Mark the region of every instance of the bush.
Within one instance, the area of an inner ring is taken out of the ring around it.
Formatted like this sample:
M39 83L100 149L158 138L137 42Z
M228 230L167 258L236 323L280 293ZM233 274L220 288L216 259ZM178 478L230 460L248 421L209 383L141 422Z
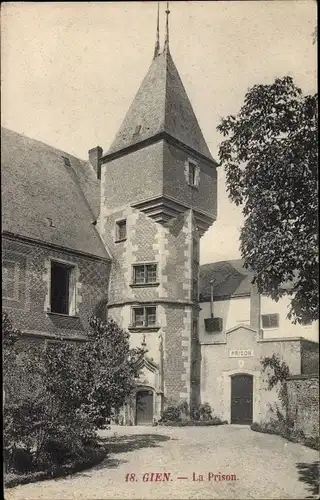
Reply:
M212 410L208 402L203 404L193 406L193 407L190 413L187 401L182 401L169 404L166 409L162 413L159 422L160 424L169 425L177 424L177 426L214 425L218 425L226 423L217 417L212 417Z
M164 410L161 415L160 421L176 422L185 421L190 417L189 405L188 405L187 401L183 400L179 402L173 402L168 405Z
M201 420L207 421L212 420L212 411L211 407L209 403L203 403L205 404L195 405L192 410L192 419L196 421Z
M254 422L251 426L251 430L258 432L263 433L278 435L292 442L303 444L303 445L316 450L320 450L320 443L319 436L311 437L313 436L305 436L304 432L300 430L298 431L294 430L290 427L285 426L283 422L278 420L273 419L268 422L262 423L258 423Z
M224 421L217 417L214 417L210 420L190 420L174 422L166 421L160 421L158 424L162 426L183 427L194 427L222 425L229 423L226 421Z
M29 483L61 476L69 475L71 473L79 472L84 469L98 464L106 457L107 453L105 447L99 446L96 442L95 444L91 443L90 445L85 445L81 457L77 457L68 463L60 466L55 466L51 464L46 470L34 471L30 471L22 474L10 472L5 475L4 480L4 484L7 489L21 484Z

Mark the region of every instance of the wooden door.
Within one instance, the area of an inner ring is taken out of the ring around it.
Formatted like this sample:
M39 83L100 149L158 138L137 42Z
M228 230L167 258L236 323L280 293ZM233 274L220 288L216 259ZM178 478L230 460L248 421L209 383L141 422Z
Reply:
M136 399L136 425L152 425L153 421L153 391L149 390L142 390L137 392Z
M231 377L231 424L242 424L249 425L252 423L253 413L253 376L246 374L239 374Z

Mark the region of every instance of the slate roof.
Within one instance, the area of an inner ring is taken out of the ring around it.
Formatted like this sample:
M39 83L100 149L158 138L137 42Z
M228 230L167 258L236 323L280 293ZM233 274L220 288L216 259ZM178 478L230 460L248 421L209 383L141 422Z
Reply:
M243 267L243 260L240 259L236 260L223 261L202 265L200 268L200 280L199 284L200 294L200 302L210 301L211 293L210 281L213 280L213 292L214 298L230 297L240 295L250 295L251 285L253 274Z
M2 230L21 236L38 240L102 258L110 258L99 235L97 230L92 223L97 218L99 206L100 192L99 182L96 178L93 168L86 162L71 155L40 142L7 129L2 128L2 138L1 159L2 169L1 173L2 181ZM66 165L64 158L69 160L70 166ZM50 219L55 227L50 227Z
M130 107L118 132L108 151L107 155L152 137L161 132L166 132L183 143L211 160L213 160L182 82L169 51L164 51L154 59Z

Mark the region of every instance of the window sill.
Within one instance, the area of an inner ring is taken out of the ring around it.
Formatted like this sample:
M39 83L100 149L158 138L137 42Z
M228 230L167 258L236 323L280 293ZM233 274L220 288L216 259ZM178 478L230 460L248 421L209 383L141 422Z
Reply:
M152 326L136 326L130 325L128 328L129 331L141 332L146 331L158 331L160 328L161 327L156 325Z
M71 318L79 318L79 315L74 315L59 313L54 312L50 311L46 311L47 316L48 315L64 317Z
M160 283L158 282L153 282L149 283L140 283L142 284L135 283L131 283L128 285L132 288L152 287L156 287L160 285Z
M123 239L119 239L115 240L115 243L119 243L124 242L128 239L126 238L121 238Z

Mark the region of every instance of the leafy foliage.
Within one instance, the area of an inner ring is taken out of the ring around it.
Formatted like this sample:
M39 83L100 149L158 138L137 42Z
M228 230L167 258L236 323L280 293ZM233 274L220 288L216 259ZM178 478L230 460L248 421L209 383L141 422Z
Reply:
M4 446L7 469L16 470L20 472L31 469L46 470L55 464L67 463L76 459L83 460L84 446L95 441L97 429L105 428L108 420L123 404L133 389L137 374L137 360L141 353L139 349L130 349L128 334L122 330L112 321L105 323L95 317L90 320L91 328L88 343L47 342L41 341L37 343L23 339L20 333L14 329L6 313L4 313L2 325L5 399L4 412Z
M252 270L260 293L267 295L276 300L286 295L290 297L291 303L288 317L294 322L303 323L318 319L318 280L319 270L318 259L317 210L318 206L317 193L317 95L303 95L301 90L295 86L291 77L284 77L269 85L256 85L247 92L243 105L237 115L224 118L217 128L226 139L220 145L219 155L221 163L226 168L227 188L230 199L237 205L242 205L245 219L240 238L240 248L246 267Z
M288 394L287 385L286 381L290 374L289 368L287 364L283 361L282 361L278 355L273 354L271 357L265 357L260 361L264 372L268 370L266 369L270 369L268 376L268 389L270 390L274 387L278 385L278 395L283 407L285 411L285 415L284 420L288 420ZM279 410L277 410L277 416L278 420L282 420L282 416Z
M260 423L255 422L251 424L251 430L262 433L277 435L279 435L290 441L294 442L298 442L312 449L316 450L320 450L320 441L319 436L305 436L304 432L300 430L301 431L290 430L281 419L272 419L268 422L264 422Z
M187 401L181 401L179 402L174 402L170 404L166 407L162 413L160 421L163 422L176 422L174 423L182 422L197 423L195 422L210 421L214 420L221 421L212 415L212 410L210 404L206 403L195 405L190 409Z

